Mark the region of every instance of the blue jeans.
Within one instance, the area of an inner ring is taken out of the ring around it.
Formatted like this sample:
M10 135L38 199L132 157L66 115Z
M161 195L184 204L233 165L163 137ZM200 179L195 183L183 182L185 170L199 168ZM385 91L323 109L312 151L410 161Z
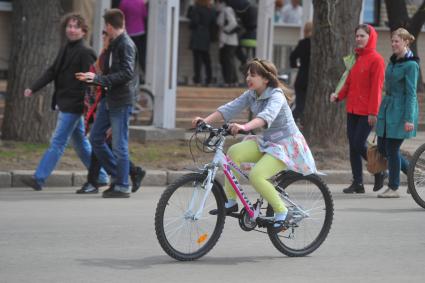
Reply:
M87 169L90 168L91 146L85 135L85 130L82 114L59 112L57 123L49 147L42 157L34 175L35 179L42 185L45 181L50 175L56 166L60 158L61 158L70 139L73 146L77 154ZM99 179L99 182L106 183L108 182L108 176L104 170L102 169Z
M90 139L94 151L102 167L112 176L114 185L114 190L124 192L130 192L128 177L129 173L128 132L129 117L131 113L132 107L129 105L117 108L109 108L107 104L106 99L102 99L97 109L96 119L95 120L91 130ZM106 133L109 128L112 128L112 151L108 146L106 142Z
M357 184L363 184L363 179L362 158L367 160L367 146L366 144L367 138L371 131L372 127L368 123L368 116L357 115L349 113L347 113L347 134L349 142L350 156L350 160L353 178L353 181Z
M392 190L397 190L400 184L400 169L403 173L407 174L409 164L407 160L400 154L400 147L404 140L402 139L397 139L378 137L378 149L381 154L387 158L388 169L389 173L389 180L388 185Z

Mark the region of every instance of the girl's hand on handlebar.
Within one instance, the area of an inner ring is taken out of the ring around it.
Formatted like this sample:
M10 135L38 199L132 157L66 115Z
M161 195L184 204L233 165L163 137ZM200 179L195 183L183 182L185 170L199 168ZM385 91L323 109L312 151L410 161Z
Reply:
M230 133L234 136L240 131L242 131L247 132L246 127L243 125L235 123L231 123L229 126Z
M195 117L192 121L192 127L195 128L197 127L198 123L204 121L204 118L200 117Z

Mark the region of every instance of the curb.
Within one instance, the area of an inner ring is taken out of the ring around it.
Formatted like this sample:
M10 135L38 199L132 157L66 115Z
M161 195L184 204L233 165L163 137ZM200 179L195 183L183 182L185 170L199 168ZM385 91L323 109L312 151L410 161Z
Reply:
M48 187L80 187L86 182L87 171L53 171L52 175L47 179L45 186ZM178 178L186 174L190 173L190 171L176 171L154 170L147 170L147 174L143 180L142 185L147 186L160 186L162 187L172 183ZM34 171L30 170L15 170L17 171L5 172L0 172L0 188L21 187L25 187L21 180L24 177L32 176ZM352 177L351 171L347 170L324 170L320 173L326 174L320 177L329 185L334 184L347 184L351 183ZM373 184L375 178L371 174L364 170L364 184ZM401 184L407 184L407 179L405 175L401 173ZM218 179L224 179L223 173L218 171ZM241 180L241 184L247 184L246 180Z

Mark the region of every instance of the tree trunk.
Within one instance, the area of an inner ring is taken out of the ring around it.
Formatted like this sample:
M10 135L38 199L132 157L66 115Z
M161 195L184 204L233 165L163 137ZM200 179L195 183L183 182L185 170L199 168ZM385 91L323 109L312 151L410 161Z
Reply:
M60 42L60 35L59 30L60 20L63 10L60 1L52 0L41 1L37 0L13 0L12 28L12 42L6 102L2 133L2 139L36 142L48 142L56 122L56 114L50 109L53 90L53 82L30 98L23 97L24 89L30 86L53 62L59 50Z
M331 104L329 100L329 96L335 89L337 83L345 68L343 62L342 58L353 51L354 45L354 29L359 23L359 17L362 4L361 0L346 1L330 0L313 0L314 13L313 18L313 25L314 27L311 45L311 54L308 89L305 116L305 135L310 144L326 148L336 144L342 144L346 142L346 117L344 103Z
M417 39L420 34L422 27L425 23L425 1L423 1L421 5L413 16L409 18L407 10L406 2L403 0L398 1L386 0L385 2L387 10L388 17L390 30L393 31L398 28L402 27L408 30L416 39L410 47L412 51L415 55L418 55L417 48ZM420 77L418 81L418 91L421 92L425 91L423 80L422 72L420 72Z

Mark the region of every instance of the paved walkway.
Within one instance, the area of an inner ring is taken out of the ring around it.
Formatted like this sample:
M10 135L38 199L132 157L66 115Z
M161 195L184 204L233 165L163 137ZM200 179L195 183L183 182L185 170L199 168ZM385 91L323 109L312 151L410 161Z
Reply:
M41 192L35 192L27 188L8 188L0 190L0 282L14 283L23 282L41 283L60 282L186 282L289 282L294 283L303 282L349 283L368 282L423 282L425 275L425 227L424 222L425 210L417 206L411 198L404 193L406 188L401 188L403 198L390 200L377 199L371 192L360 196L339 193L344 185L336 185L331 187L335 205L334 220L329 236L321 247L309 256L301 258L290 258L283 255L274 248L266 235L255 232L245 232L240 229L235 219L227 219L223 233L217 244L210 253L198 261L182 263L169 258L158 245L154 229L154 217L156 205L163 189L156 187L145 187L129 199L102 199L100 195L75 195L73 187L59 188L49 188Z

